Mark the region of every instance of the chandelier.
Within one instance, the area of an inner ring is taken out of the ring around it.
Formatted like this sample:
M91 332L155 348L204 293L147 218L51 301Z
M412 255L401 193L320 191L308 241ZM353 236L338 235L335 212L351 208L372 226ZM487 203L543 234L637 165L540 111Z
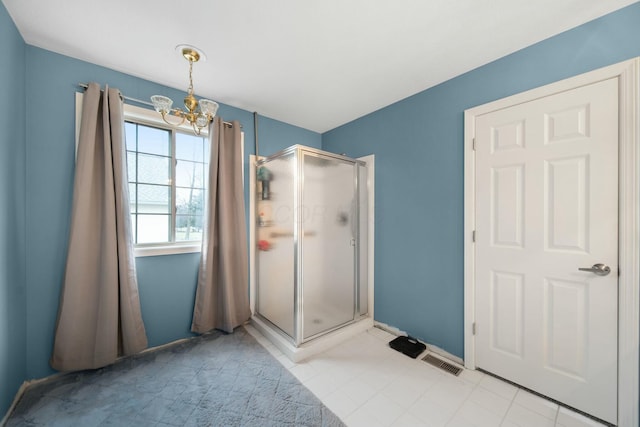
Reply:
M218 108L218 104L212 100L206 99L197 100L194 96L192 76L193 64L201 58L206 59L203 53L195 47L186 45L178 45L175 49L181 51L182 55L189 63L189 84L187 96L184 99L184 104L186 111L179 108L171 108L173 103L172 99L161 95L157 95L151 96L152 103L156 111L160 113L164 121L171 126L181 126L186 120L190 123L196 135L200 135L202 129L206 127L214 118ZM167 118L170 114L181 120L177 123L171 123Z

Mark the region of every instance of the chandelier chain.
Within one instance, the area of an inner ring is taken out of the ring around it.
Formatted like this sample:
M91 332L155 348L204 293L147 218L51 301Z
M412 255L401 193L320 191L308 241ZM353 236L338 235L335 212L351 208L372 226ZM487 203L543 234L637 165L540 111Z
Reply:
M188 94L193 95L194 90L193 89L192 75L193 65L193 61L191 60L189 60L189 81Z

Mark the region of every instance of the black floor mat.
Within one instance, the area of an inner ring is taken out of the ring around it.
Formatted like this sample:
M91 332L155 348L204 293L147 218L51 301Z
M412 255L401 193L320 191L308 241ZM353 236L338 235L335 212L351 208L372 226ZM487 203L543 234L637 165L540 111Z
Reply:
M420 342L414 338L409 336L401 336L396 338L389 342L389 346L394 349L410 357L415 359L419 355L426 349L426 345Z

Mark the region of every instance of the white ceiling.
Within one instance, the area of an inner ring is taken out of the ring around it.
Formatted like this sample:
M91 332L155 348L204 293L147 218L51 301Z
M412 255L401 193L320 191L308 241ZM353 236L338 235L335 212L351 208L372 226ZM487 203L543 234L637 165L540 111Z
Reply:
M187 87L187 63L174 49L177 44L194 44L208 55L207 61L194 65L195 94L315 131L324 132L527 46L630 4L637 0L238 0L193 0L186 2L163 0L2 0L25 40L29 44L127 73L182 90Z

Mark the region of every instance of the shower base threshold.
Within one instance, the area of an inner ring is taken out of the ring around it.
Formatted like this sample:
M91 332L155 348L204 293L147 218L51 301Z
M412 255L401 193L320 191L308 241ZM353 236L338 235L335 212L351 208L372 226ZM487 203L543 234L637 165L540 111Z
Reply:
M293 362L297 363L317 354L321 353L342 343L374 326L373 319L368 317L364 318L300 345L297 348L280 333L276 331L266 322L254 315L251 320L253 326L262 334L277 348L281 351Z

